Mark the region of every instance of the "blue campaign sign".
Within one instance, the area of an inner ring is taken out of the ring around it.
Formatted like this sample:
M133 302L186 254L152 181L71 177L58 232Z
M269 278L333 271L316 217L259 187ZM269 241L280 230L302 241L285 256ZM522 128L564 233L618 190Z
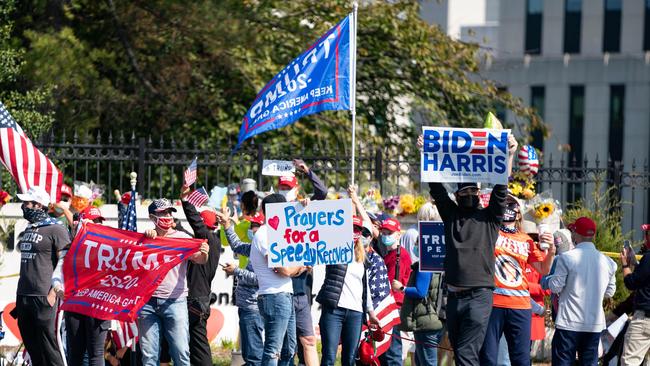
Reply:
M303 116L326 110L350 110L350 73L351 47L351 25L352 15L349 15L327 32L304 52L290 63L271 80L259 93L244 118L239 134L237 148L247 139L261 133L289 125Z
M420 271L425 272L443 272L446 249L445 245L444 224L441 222L419 221L419 229Z

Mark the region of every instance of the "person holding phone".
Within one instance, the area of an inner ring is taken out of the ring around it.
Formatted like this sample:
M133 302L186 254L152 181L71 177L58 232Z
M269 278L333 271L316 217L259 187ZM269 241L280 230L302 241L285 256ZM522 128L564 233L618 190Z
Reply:
M645 356L650 348L650 225L646 224L641 227L644 232L645 241L642 250L643 255L640 261L632 271L630 257L634 255L627 240L621 253L620 257L625 286L630 290L635 292L634 301L634 312L625 336L623 352L621 359L621 364L628 365L640 365L643 361Z

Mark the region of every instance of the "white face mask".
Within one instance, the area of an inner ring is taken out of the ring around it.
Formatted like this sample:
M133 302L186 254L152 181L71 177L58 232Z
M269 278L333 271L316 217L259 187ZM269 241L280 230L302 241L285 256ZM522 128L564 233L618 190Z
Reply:
M70 207L70 201L61 201L59 204L62 208L67 209L71 208Z
M294 188L290 190L279 190L278 193L285 197L286 201L289 202L295 201L297 198L297 196L296 189Z

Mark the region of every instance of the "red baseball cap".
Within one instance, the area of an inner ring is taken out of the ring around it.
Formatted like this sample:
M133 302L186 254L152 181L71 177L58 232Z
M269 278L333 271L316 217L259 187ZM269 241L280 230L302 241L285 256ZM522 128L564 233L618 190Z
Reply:
M291 175L292 176L280 176L278 182L278 186L285 185L291 188L294 188L297 184L297 179L295 176Z
M217 227L217 220L215 212L209 209L205 209L199 213L207 227L213 230Z
M61 189L61 195L64 196L72 197L72 191L71 187L65 184L62 184Z
M594 221L586 217L580 217L573 223L568 225L568 229L582 236L587 237L591 237L595 235L596 231L596 225Z
M122 195L120 200L122 204L128 205L131 199L131 192L127 192Z
M264 214L260 211L258 211L252 216L247 216L246 219L252 224L264 225L265 218Z
M646 231L650 231L650 224L645 224L641 225L641 230Z
M92 206L88 206L87 208L83 210L80 216L84 219L91 220L100 219L103 221L106 219L103 217L99 208Z
M354 217L353 215L353 226L357 226L362 228L363 226L363 222L361 218L361 217L355 215Z
M391 232L400 231L401 229L400 222L393 218L389 218L385 220L384 220L381 226L382 231L384 229L391 231Z

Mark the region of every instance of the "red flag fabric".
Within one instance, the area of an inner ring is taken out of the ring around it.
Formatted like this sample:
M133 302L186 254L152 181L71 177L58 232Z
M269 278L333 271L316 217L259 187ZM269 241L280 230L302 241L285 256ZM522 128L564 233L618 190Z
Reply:
M137 317L137 313L149 299L169 270L198 251L203 240L195 239L181 239L163 238L149 239L140 233L117 229L95 224L87 223L79 230L64 261L65 300L61 309L105 320L134 321Z

